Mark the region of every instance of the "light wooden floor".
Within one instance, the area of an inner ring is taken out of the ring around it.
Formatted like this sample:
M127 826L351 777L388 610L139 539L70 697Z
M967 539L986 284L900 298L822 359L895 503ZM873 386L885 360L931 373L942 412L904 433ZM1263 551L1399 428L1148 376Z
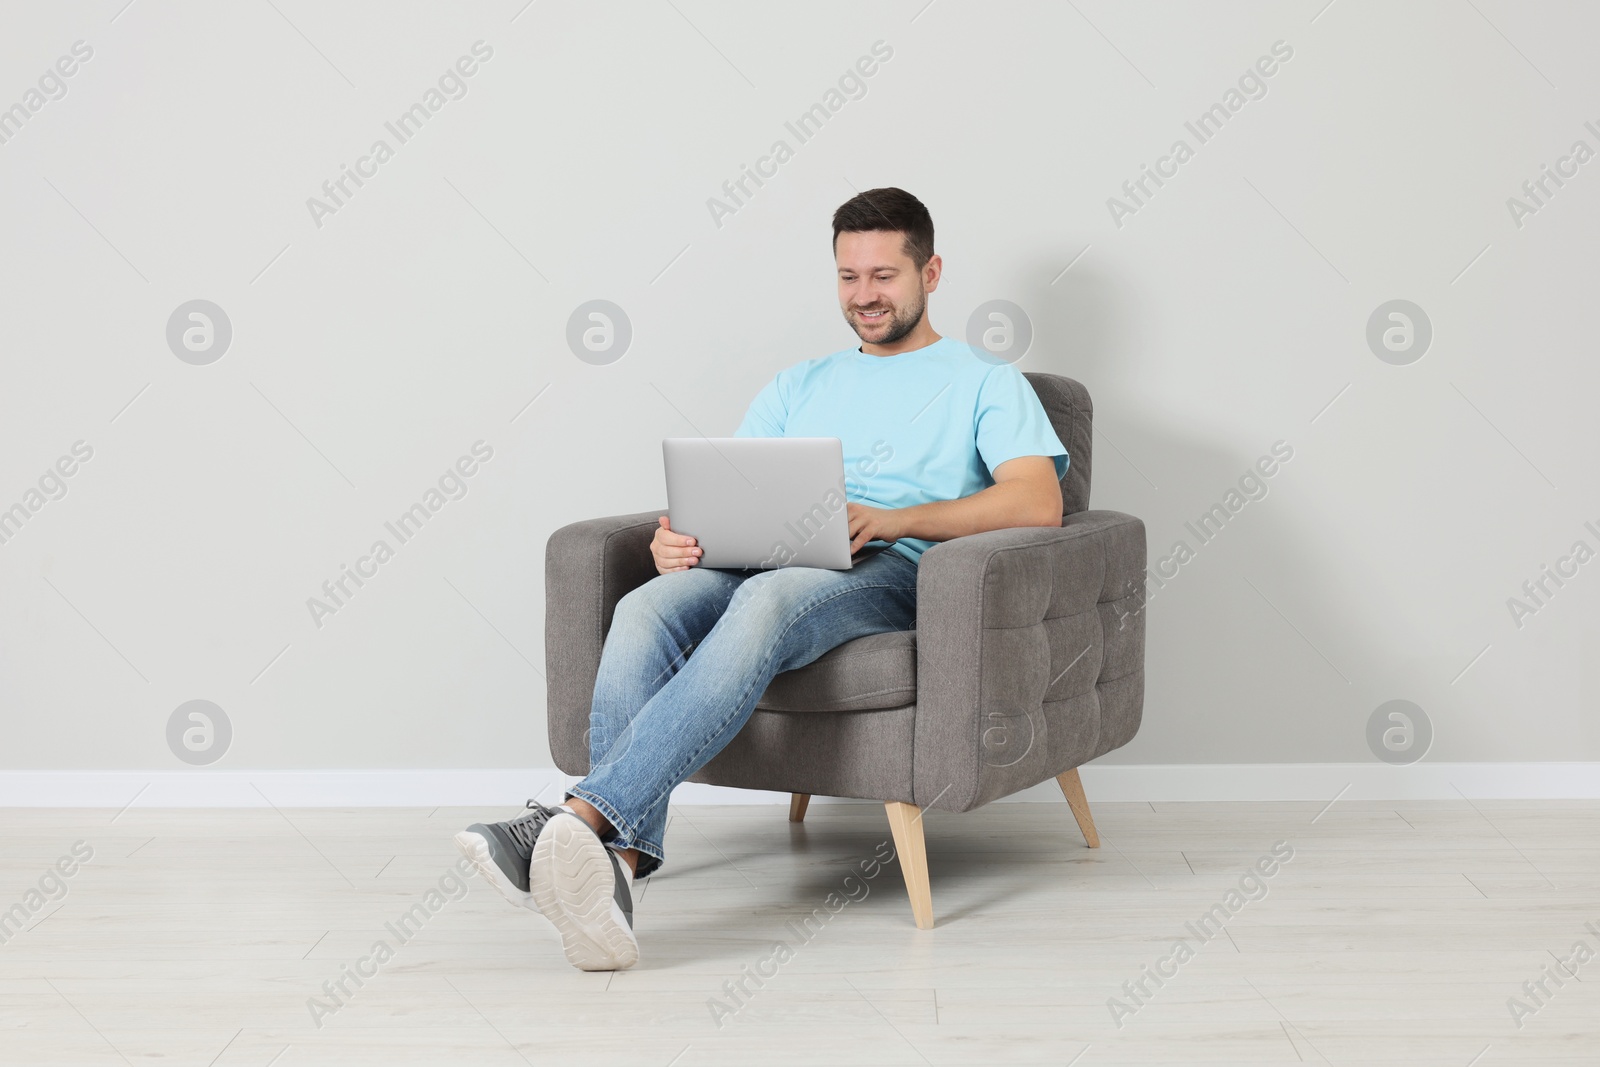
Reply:
M1590 963L1517 1028L1506 1001L1580 939L1600 949L1600 842L1600 803L1479 801L1322 804L1096 804L1103 847L1086 850L1065 804L997 804L975 814L926 816L936 929L916 931L896 866L848 887L857 897L805 942L787 924L824 904L890 835L882 806L815 802L801 827L780 807L679 808L668 833L669 866L643 885L636 907L643 957L637 969L615 975L574 972L537 914L512 909L474 877L421 928L318 1029L306 1001L372 947L457 859L449 835L470 821L510 810L0 811L0 908L10 907L80 838L95 852L67 889L0 948L0 1064L156 1063L200 1067L332 1064L673 1065L1160 1064L1516 1065L1600 1063L1600 959ZM1296 851L1268 887L1118 1029L1106 1005L1279 840ZM728 982L771 957L778 938L797 947L720 1027L709 1005Z

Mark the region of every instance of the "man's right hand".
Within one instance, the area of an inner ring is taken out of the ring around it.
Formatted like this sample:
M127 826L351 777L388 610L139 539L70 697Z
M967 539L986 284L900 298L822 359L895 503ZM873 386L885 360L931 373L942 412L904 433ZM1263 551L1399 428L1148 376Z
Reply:
M650 549L659 574L686 570L697 563L703 551L697 544L695 538L674 532L670 529L669 516L663 515L658 518L659 526L654 534Z

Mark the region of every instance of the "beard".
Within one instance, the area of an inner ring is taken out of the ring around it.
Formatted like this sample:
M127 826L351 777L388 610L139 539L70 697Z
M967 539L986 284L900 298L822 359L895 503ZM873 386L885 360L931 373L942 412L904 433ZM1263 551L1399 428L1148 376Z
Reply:
M907 336L923 318L926 305L926 294L918 294L915 304L902 307L881 303L862 309L845 312L847 321L863 342L880 345L889 345L897 342ZM859 310L873 311L881 309L887 310L888 314L876 323L865 326L858 318ZM882 336L870 339L865 331L882 330Z

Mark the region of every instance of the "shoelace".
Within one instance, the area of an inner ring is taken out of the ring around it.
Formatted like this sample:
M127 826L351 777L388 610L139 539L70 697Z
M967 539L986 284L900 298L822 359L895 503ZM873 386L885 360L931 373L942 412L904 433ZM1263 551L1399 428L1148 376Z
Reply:
M558 813L560 809L543 805L531 798L527 803L527 813L505 824L507 832L511 834L525 850L531 851L535 840L549 819Z

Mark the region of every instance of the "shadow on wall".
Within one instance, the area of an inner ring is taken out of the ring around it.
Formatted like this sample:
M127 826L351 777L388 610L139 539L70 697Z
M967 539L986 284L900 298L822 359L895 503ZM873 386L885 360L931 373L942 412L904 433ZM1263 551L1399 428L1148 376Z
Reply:
M1137 279L1120 279L1085 261L1029 301L1035 340L1018 369L1064 374L1085 384L1096 407L1091 508L1125 511L1145 521L1148 540L1146 694L1143 724L1133 742L1104 758L1113 763L1365 762L1374 759L1367 728L1380 705L1401 698L1415 702L1436 726L1460 700L1440 662L1385 645L1379 629L1363 623L1386 611L1402 611L1401 590L1350 586L1312 555L1320 542L1294 481L1319 444L1315 414L1281 403L1282 417L1250 453L1235 451L1232 443L1189 436L1150 401L1148 371L1127 355ZM1427 754L1429 725L1416 723L1416 733L1390 732L1391 762L1413 762ZM1039 261L1027 276L1053 278L1061 264ZM1230 422L1229 411L1212 411L1188 425ZM1192 358L1207 359L1201 337Z

